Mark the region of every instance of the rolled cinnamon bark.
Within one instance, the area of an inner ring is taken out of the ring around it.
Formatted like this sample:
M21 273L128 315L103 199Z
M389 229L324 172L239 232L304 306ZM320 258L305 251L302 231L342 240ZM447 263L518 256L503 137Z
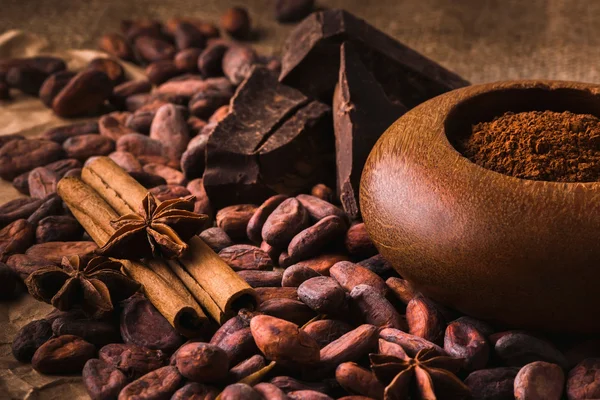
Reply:
M154 266L162 271L160 273L141 263L121 260L128 275L141 284L147 297L157 309L178 331L186 336L195 336L208 321L206 314L177 277L166 265L160 266ZM77 178L69 177L61 179L57 187L57 192L89 235L99 246L103 246L114 232L114 228L110 225L110 221L116 219L120 216L92 188ZM162 264L159 260L154 264Z
M189 249L184 256L175 261L167 262L172 270L204 308L217 322L222 323L236 313L239 309L256 305L256 296L254 290L229 267L219 256L198 237L194 236L188 243ZM121 215L137 212L148 191L108 157L98 157L82 169L82 179L89 185L109 204Z

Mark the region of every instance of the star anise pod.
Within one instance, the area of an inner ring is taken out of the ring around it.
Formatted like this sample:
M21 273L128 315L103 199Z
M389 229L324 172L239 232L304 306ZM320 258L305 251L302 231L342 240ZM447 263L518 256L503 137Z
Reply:
M121 272L122 263L117 260L101 257L86 257L72 256L70 257L63 257L61 266L44 267L32 273L25 281L29 292L36 299L51 304L59 310L64 311L79 308L88 316L98 318L112 311L114 302L118 302L129 297L139 289L140 285Z
M468 387L454 375L463 366L464 360L445 356L439 356L434 349L421 349L414 358L409 357L401 346L395 343L379 339L379 354L370 354L371 368L376 377L383 383L389 383L385 389L384 394L384 400L417 399L428 400L457 399L471 399L471 393Z
M123 216L115 221L111 222L116 231L102 248L98 250L98 254L123 259L140 259L150 257L178 258L188 249L187 241L201 230L208 216L193 212L195 196L189 196L165 201L157 205L156 198L149 192L144 199L139 213L134 213Z

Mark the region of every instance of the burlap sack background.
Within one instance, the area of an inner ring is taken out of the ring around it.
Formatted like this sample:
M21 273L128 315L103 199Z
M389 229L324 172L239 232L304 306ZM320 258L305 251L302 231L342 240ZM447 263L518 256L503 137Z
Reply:
M600 12L600 2L582 0L316 0L319 6L331 8L345 8L474 83L523 78L542 78L600 82L600 24L596 23ZM244 1L210 0L3 0L0 15L0 58L45 53L56 53L67 59L71 68L76 69L100 54L94 51L66 49L94 49L97 38L103 33L118 29L120 19L146 17L165 19L171 16L190 15L217 22L222 12L229 6L243 4L249 9L256 29L256 47L264 54L278 54L291 25L278 25L272 17L274 0L250 0ZM87 399L80 377L51 377L38 374L28 366L16 362L9 351L12 338L21 326L48 313L51 308L25 295L20 301L0 305L0 399ZM33 136L51 126L68 123L55 117L37 100L21 95L13 102L0 104L0 134L19 133ZM20 195L6 182L0 181L0 204ZM133 66L128 66L128 73L135 76L142 72Z

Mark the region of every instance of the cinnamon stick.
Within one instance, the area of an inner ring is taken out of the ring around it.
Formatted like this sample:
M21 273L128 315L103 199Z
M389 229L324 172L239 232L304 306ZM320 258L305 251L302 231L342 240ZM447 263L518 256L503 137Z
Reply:
M202 309L184 286L166 265L155 268L161 268L161 274L141 263L121 260L128 275L141 284L145 293L148 298L158 310L179 332L187 336L193 336L197 334L202 326L207 322L207 318ZM110 221L118 218L118 214L92 188L77 178L67 177L60 181L57 188L57 192L86 231L99 246L103 246L114 232L114 228L110 225ZM154 264L162 264L159 260Z
M217 322L222 323L242 308L252 306L256 303L254 290L242 279L208 246L199 237L195 236L188 242L189 250L185 255L176 261L169 261L169 265L173 271L204 308ZM137 211L148 191L108 157L98 157L82 169L82 179L88 184L109 204L122 215Z

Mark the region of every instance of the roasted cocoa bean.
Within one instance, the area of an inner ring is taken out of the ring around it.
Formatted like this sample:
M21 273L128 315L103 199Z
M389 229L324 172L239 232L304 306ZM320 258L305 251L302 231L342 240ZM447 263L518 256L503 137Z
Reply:
M340 320L333 320L330 319L326 320L320 320L312 322L302 329L310 336L318 342L320 348L324 347L352 330L352 326L345 322Z
M246 232L249 221L257 209L256 205L248 204L241 204L226 207L218 211L216 217L217 226L221 227L232 239L242 239L246 237Z
M95 133L99 132L99 128L98 123L94 121L95 122L84 122L66 125L61 126L52 128L44 131L40 137L42 139L53 141L61 144L69 138L80 135L84 134Z
M95 346L76 336L70 335L64 335L49 340L40 346L35 352L32 358L32 367L38 372L49 375L56 374L80 373L88 360L94 357L96 350Z
M42 219L39 223L36 229L36 239L37 243L42 243L56 241L71 241L80 239L83 233L83 228L75 218L66 215L64 216L49 216Z
M121 83L125 80L125 72L122 66L117 62L109 58L95 58L88 63L87 69L97 70L106 74L109 78L114 86L115 86Z
M368 269L372 272L384 279L391 277L398 277L398 275L389 262L382 256L382 255L378 254L361 261L357 264Z
M513 366L520 367L535 361L544 361L557 364L564 368L568 368L568 362L562 353L549 342L521 332L510 332L503 336L495 343L494 348L495 352L499 359L508 366Z
M116 151L109 154L108 157L112 159L115 163L128 172L134 171L138 172L142 170L142 166L138 159L130 152L120 151Z
M20 276L23 281L32 273L42 268L45 268L56 265L40 257L34 257L28 256L24 254L15 254L10 256L6 262L8 266Z
M415 357L419 351L426 349L430 349L434 350L434 354L442 356L443 355L447 355L445 351L439 346L420 337L409 334L397 329L389 328L380 330L379 337L382 339L400 345L409 357Z
M325 394L316 391L308 390L289 392L288 395L289 398L295 400L333 400L333 398Z
M78 73L56 96L52 103L52 108L58 116L67 118L79 116L95 112L108 98L112 92L112 83L107 75L101 71L88 69Z
M5 180L10 181L20 174L31 170L34 168L48 164L57 160L63 156L63 150L60 145L52 141L36 139L29 139L21 140L17 139L9 142L0 148L0 177Z
M221 28L231 36L237 39L243 39L247 38L251 30L251 21L248 13L246 9L242 7L231 7L221 16Z
M246 384L242 383L237 383L228 386L223 390L219 396L221 400L237 400L241 399L248 400L263 400L262 396L250 386Z
M514 384L514 395L516 400L560 400L562 396L565 379L563 371L559 365L538 361L526 365L520 370L515 379Z
M278 266L281 268L285 269L291 266L294 262L294 261L288 253L287 251L282 251L279 255L278 262Z
M169 167L165 165L150 163L143 166L144 171L151 174L160 176L165 179L168 185L174 185L178 186L185 185L187 181L184 176L183 173L173 168Z
M305 382L294 378L289 376L278 376L272 379L271 379L270 383L277 387L285 393L301 391L313 391L321 393L328 393L330 389L326 383L320 382Z
M292 265L299 267L307 267L315 271L320 275L329 276L330 274L330 268L337 263L341 261L347 261L348 259L347 255L335 254L323 254L313 258L302 261Z
M24 173L19 175L12 180L12 186L19 192L28 196L29 194L29 187L28 180L30 171Z
M108 137L96 134L86 134L73 137L68 139L63 143L63 147L68 157L74 158L83 161L93 156L106 156L115 150L115 141Z
M19 361L25 363L29 363L37 349L52 337L52 328L50 323L42 319L40 320L35 320L23 326L14 338L11 347L13 356Z
M45 166L45 168L56 173L61 179L69 170L82 167L82 163L75 159L69 158L67 159L59 160L49 164Z
M318 313L323 314L335 314L344 313L347 309L346 293L340 285L333 279L329 277L320 276L308 279L299 286L297 290L298 296L302 302Z
M229 115L230 111L230 106L228 105L224 105L216 110L211 116L208 120L207 130L210 127L213 131L215 126Z
M298 261L307 259L316 256L320 250L343 235L346 229L346 223L340 218L336 216L330 216L318 221L315 225L303 230L294 237L289 244L288 249L288 253L291 258Z
M153 62L146 67L145 73L149 81L154 84L158 85L180 74L180 71L173 60L162 60Z
M410 301L420 294L414 290L409 282L403 279L395 277L390 277L385 281L388 287L395 296L397 298L404 304L409 304Z
M175 55L174 60L175 67L181 72L187 72L192 73L197 72L198 59L203 49L191 47L180 51Z
M262 382L252 387L266 400L289 400L289 397L279 388L271 383Z
M186 119L181 110L172 104L165 104L158 109L152 123L150 131L150 138L159 142L164 148L165 155L174 160L179 160L186 148L190 139Z
M136 133L136 131L125 126L123 122L121 122L121 116L130 116L130 113L122 113L125 115L118 115L119 113L113 113L102 116L98 122L99 130L101 135L116 141L125 135L129 134Z
M251 319L250 326L251 331L257 346L268 360L290 362L304 364L316 363L319 359L319 347L315 340L303 331L296 325L290 322L277 318L266 315L259 315Z
M175 392L171 398L171 400L215 400L219 394L219 390L214 387L198 383L189 383L184 386Z
M207 124L208 123L204 120L194 116L190 116L187 120L187 123L190 130L190 135L194 137L198 135L203 129ZM188 145L188 150L190 147L188 143Z
M272 261L267 253L266 253L259 248L251 245L240 244L228 247L222 250L218 253L220 258L224 260L234 271L251 270L271 270L273 267ZM217 213L217 219L219 218Z
M218 43L209 46L197 57L197 67L203 77L217 77L223 75L222 62L225 53L229 46L223 43Z
M183 377L179 373L176 367L170 366L165 366L149 373L134 381L123 388L118 397L119 400L150 399L169 399L177 390L181 385L183 381Z
M134 81L128 81L120 84L114 87L113 92L110 98L110 102L118 108L121 109L126 109L126 99L130 96L138 94L147 93L153 88L150 82L146 80L136 80Z
M444 339L444 350L451 356L457 358L463 358L465 361L464 369L470 371L484 369L488 361L490 349L487 341L481 332L479 332L475 326L458 320L449 324L446 329Z
M250 328L249 327L237 330L223 337L219 342L215 344L226 352L228 356L231 365L235 365L244 360L259 352Z
M200 342L189 343L181 347L177 352L176 361L176 365L181 375L190 380L195 382L206 383L217 382L222 380L227 376L229 368L229 361L227 353L218 346Z
M338 383L348 392L366 396L377 399L383 398L384 392L384 387L370 370L364 368L353 362L347 362L339 365L336 369L335 375Z
M309 226L310 222L309 214L299 201L295 198L290 198L285 200L269 215L262 228L262 239L272 246L276 247L285 248L296 235Z
M124 374L113 366L106 363L98 359L89 359L83 368L82 375L83 383L89 396L93 400L105 400L117 398L120 392L127 384L127 379Z
M315 313L307 305L300 301L280 298L276 298L274 299L268 300L260 304L258 311L266 315L268 315L288 321L300 326L302 326L310 320L315 317Z
M218 345L220 342L233 333L245 328L249 328L250 321L253 315L252 313L247 319L245 314L241 312L238 315L232 318L227 321L218 329L210 340L210 344Z
M595 378L600 368L600 358L587 358L574 367L569 373L568 376L566 388L566 393L569 400L575 400L595 398L600 397L600 381Z
M269 198L258 207L248 222L247 227L247 235L250 240L256 243L259 243L263 241L262 233L263 227L270 214L283 202L289 197L285 195L276 195Z
M391 303L376 289L368 285L361 284L354 287L350 293L353 305L358 311L366 323L380 327L388 327L405 330L407 329L407 324Z
M5 135L0 135L0 148L6 144L7 143L14 140L24 140L25 138L24 136L17 134L9 134Z
M278 248L272 246L265 242L261 242L260 249L267 253L273 262L274 264L278 264L279 257L282 251Z
M417 296L408 303L406 311L406 318L408 325L410 334L421 337L436 344L441 344L444 338L444 331L446 327L446 322L437 304L430 300L422 296Z
M200 118L208 118L219 108L224 105L227 105L233 95L233 91L225 91L214 88L196 93L190 100L188 106L191 114Z
M314 5L314 0L277 0L275 7L275 17L278 22L294 22L302 20L312 12Z
M177 24L173 35L176 46L178 50L182 50L192 48L204 48L206 44L206 39L202 32L193 24L188 22L183 21Z
M175 48L171 44L164 40L158 38L147 36L141 36L134 40L134 46L137 52L144 61L148 63L163 60L172 60L176 52Z
M159 350L169 353L181 346L183 339L168 322L144 296L138 295L134 295L125 301L123 311L121 317L120 331L124 342L128 344L134 344L152 349Z
M257 299L258 305L266 301L273 299L278 299L282 298L294 300L298 300L298 296L296 288L280 287L262 287L258 288L255 288L255 292Z
M190 193L184 186L176 185L160 185L152 188L149 192L155 196L157 200L161 201L165 201L177 198L185 197L190 195ZM148 173L144 171L147 175L153 175ZM164 178L160 177L161 178L164 180Z
M252 287L272 287L281 286L282 276L282 271L271 271L249 270L241 270L243 271L238 271L238 275L248 283Z
M345 213L339 208L332 204L317 197L304 194L296 196L296 197L302 204L307 210L311 217L314 221L318 221L328 216L335 215L343 219L345 218Z
M70 71L61 71L48 76L40 87L38 95L43 104L50 108L55 97L70 81L77 73Z
M30 197L42 199L51 194L56 192L56 188L59 178L58 174L44 167L37 167L30 172L28 176L28 185Z
M218 227L214 227L202 231L199 235L202 240L215 252L219 252L224 249L233 245L233 241L231 239L223 229Z
M131 344L113 343L101 348L99 352L99 358L105 362L116 367L121 371L130 379L136 379L152 371L164 366L167 361L167 356L160 350L153 350L143 347Z
M188 183L186 187L196 198L196 200L194 208L194 212L208 215L211 220L211 225L214 217L214 213L209 199L204 187L202 179L194 179Z
M99 48L104 51L118 58L128 61L133 61L135 57L132 50L125 39L120 35L116 33L109 33L111 34L106 34L100 37L98 44Z
M52 215L62 213L63 209L63 203L61 198L55 192L44 199L42 203L37 210L30 215L27 219L28 222L34 226L39 224L42 219Z
M27 218L29 216L41 205L43 201L39 199L33 199L28 197L26 198L18 198L10 201L0 206L0 226L6 225L19 219Z
M491 400L503 400L514 399L513 392L514 380L520 368L494 368L471 372L464 382L470 389L474 399Z
M0 260L6 260L10 255L24 252L31 246L32 246L35 240L35 226L24 219L18 219L0 230Z
M188 100L196 93L214 87L219 88L222 90L226 90L226 88L232 88L231 82L226 78L213 78L203 79L199 76L184 76L182 77L173 79L161 85L157 88L156 93L180 96Z
M120 26L122 33L126 36L128 40L132 41L139 36L145 36L157 38L164 38L163 29L162 25L159 21L143 18L142 19L128 20L121 20Z
M8 86L19 90L32 96L38 96L41 87L49 75L45 72L32 66L26 65L18 65L10 68L6 73L5 80Z
M78 336L86 341L99 347L112 342L119 342L121 339L118 327L113 321L107 320L78 319L74 320L70 318L60 317L54 320L52 324L52 329L55 336L70 335Z
M138 158L143 155L156 156L164 156L163 147L161 143L146 136L141 134L129 134L123 136L117 140L116 146L116 150L129 152Z
M330 276L336 280L346 291L350 292L357 286L362 284L371 286L384 296L386 296L388 288L385 282L379 276L365 268L351 262L345 261L341 261L332 266L329 271Z
M72 242L50 242L38 244L30 247L25 253L27 255L33 257L40 257L56 264L60 264L63 257L78 256L83 257L90 254L92 252L97 249L97 245L93 242L89 241L74 241Z
M366 258L377 254L377 250L366 230L365 223L358 223L351 226L346 233L345 242L346 249L352 256L360 258Z
M223 56L222 61L222 69L224 74L230 81L234 85L238 85L249 76L253 66L258 61L258 57L255 51L250 46L237 45L233 45L228 47Z
M465 316L456 319L455 321L472 325L485 337L488 338L494 333L494 328L487 323L477 319L471 317Z
M378 328L372 325L364 324L345 334L327 345L320 350L319 370L329 371L334 369L340 364L344 362L355 361L359 360L377 347L377 342L378 338L377 334Z
M266 366L265 358L260 355L254 355L248 359L241 362L235 366L230 369L228 376L228 382L237 382L254 373L260 370Z

